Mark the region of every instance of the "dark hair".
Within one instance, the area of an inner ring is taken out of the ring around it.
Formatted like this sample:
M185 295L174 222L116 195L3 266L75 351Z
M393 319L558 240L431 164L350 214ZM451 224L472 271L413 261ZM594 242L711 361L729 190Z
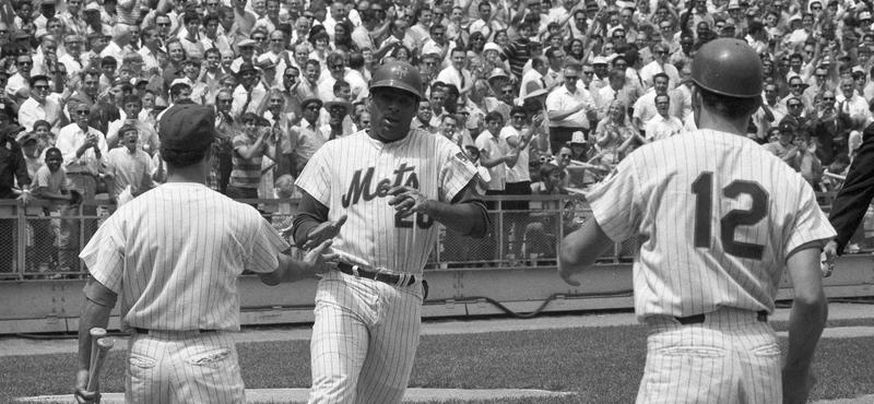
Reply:
M518 113L524 114L527 118L528 114L528 113L523 107L519 106L515 106L511 109L510 114L510 116L512 116Z
M51 129L51 125L48 121L44 120L38 120L32 125L33 130L36 130L37 127L42 126L49 127L47 128Z
M335 93L340 90L344 87L351 87L349 83L347 81L343 80L336 80L334 84L332 89L334 93Z
M169 168L183 168L191 166L204 160L208 155L212 149L211 145L202 150L194 151L187 150L183 151L176 150L165 148L167 147L161 144L160 149L161 158L167 163Z
M130 103L135 103L141 106L143 105L141 96L131 94L124 97L122 102L122 106L127 104Z
M500 112L494 111L492 111L486 115L484 119L487 123L491 121L503 123L504 119Z

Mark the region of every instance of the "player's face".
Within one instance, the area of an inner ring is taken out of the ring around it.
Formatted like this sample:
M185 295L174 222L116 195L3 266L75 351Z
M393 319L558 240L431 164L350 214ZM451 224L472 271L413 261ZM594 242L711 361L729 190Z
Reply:
M418 99L412 94L402 90L390 88L376 88L370 95L371 106L370 110L372 119L371 123L372 127L371 136L384 142L390 142L402 139L407 136L412 118L418 109Z

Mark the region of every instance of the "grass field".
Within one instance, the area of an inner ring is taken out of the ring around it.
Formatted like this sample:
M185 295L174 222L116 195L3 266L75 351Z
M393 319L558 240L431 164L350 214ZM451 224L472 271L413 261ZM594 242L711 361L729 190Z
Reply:
M576 392L574 397L547 400L536 399L537 403L622 403L633 402L644 362L645 328L638 326L584 328L457 335L422 336L410 386L432 388L528 388ZM826 339L821 340L814 370L819 382L812 393L812 399L848 398L874 393L874 357L871 353L874 338ZM308 387L309 383L309 360L308 341L247 343L238 345L244 380L248 388ZM6 357L0 360L1 402L7 402L11 397L68 393L73 382L74 354ZM116 351L109 356L103 384L104 391L123 391L123 351ZM871 320L830 322L830 326L871 325ZM786 330L786 323L775 323L775 329ZM535 402L531 400L518 400L513 403Z

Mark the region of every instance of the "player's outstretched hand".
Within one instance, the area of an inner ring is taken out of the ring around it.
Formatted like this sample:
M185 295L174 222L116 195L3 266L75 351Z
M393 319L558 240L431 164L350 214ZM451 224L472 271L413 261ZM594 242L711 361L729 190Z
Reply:
M304 257L304 262L313 268L313 273L316 274L324 273L336 267L335 263L339 255L330 248L333 240L329 239L324 241L316 247L306 253Z
M74 397L77 403L83 404L88 403L100 403L100 396L99 392L94 392L86 391L89 374L89 370L79 370L77 373L77 380L74 392Z
M406 186L392 187L387 193L392 196L387 203L393 206L400 213L400 217L404 218L416 213L428 214L427 208L428 198L419 192L417 189Z
M343 214L337 221L327 221L320 224L311 230L307 236L307 240L302 247L305 250L310 250L320 245L327 240L331 240L339 234L341 228L347 219L347 215Z
M821 268L823 277L829 277L833 273L834 267L834 262L837 256L838 252L838 246L836 241L831 240L825 246L821 255Z

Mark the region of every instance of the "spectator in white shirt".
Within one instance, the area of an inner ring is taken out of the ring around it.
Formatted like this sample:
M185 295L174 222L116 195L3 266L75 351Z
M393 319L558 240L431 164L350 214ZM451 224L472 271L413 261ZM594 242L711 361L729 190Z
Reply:
M119 131L122 140L120 146L109 151L107 155L107 173L109 194L112 200L121 205L147 191L155 186L151 174L151 157L139 147L140 136L136 127L132 125L123 125Z
M591 94L586 90L578 88L577 83L580 77L581 65L576 62L565 64L563 71L565 81L563 86L558 87L549 94L546 100L546 104L548 111L550 134L550 144L552 150L559 150L561 146L571 140L573 132L580 131L589 134L589 121L596 118L597 110Z
M654 85L654 77L659 73L663 73L667 75L672 88L679 84L680 78L677 68L668 61L668 51L666 45L659 43L653 47L653 61L646 65L640 70L639 74L645 88Z
M53 128L58 126L61 120L62 108L59 97L54 94L50 94L49 80L47 76L43 75L31 76L29 84L31 88L30 97L21 104L18 113L19 124L29 131L33 130L33 124L39 120L44 120L49 122Z
M655 103L657 114L646 123L645 128L645 139L650 142L667 138L681 133L683 129L683 123L679 118L670 115L669 111L670 105L670 97L666 94L658 94L655 98Z
M459 89L459 93L463 95L470 91L473 87L474 83L470 72L463 67L467 59L467 53L463 48L457 47L451 51L451 65L441 70L437 77L437 81L454 85Z
M639 98L634 104L632 117L634 126L639 130L643 130L646 123L651 119L658 114L656 110L655 99L656 95L667 95L670 81L668 75L664 73L658 73L653 78L654 84L653 89Z

